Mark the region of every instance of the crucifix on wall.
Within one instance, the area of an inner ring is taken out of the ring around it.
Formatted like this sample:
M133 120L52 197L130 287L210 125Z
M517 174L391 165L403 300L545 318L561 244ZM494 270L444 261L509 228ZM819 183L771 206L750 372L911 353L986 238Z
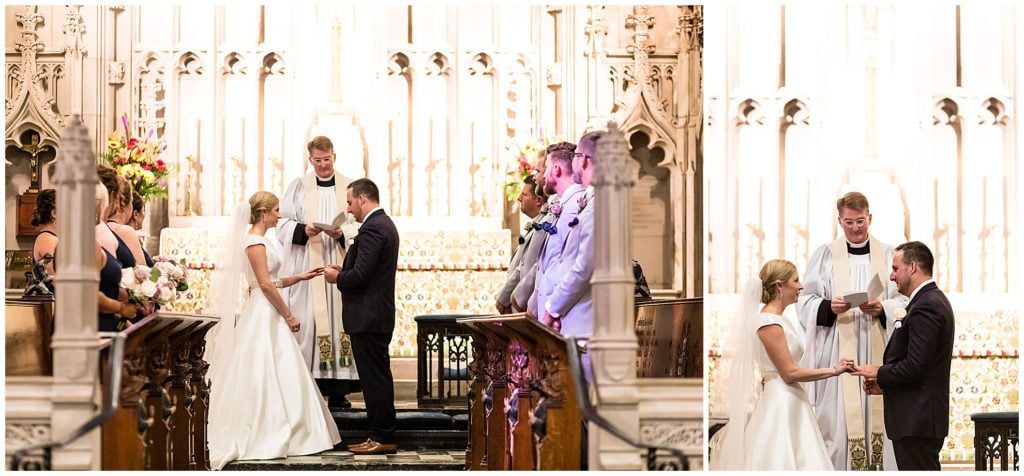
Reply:
M25 237L35 236L38 228L31 225L31 219L42 184L43 171L45 164L52 161L55 157L55 152L52 146L46 145L40 145L40 135L35 131L30 130L21 135L23 144L17 148L20 161L27 159L29 165L30 183L29 189L25 193L17 195L17 236Z

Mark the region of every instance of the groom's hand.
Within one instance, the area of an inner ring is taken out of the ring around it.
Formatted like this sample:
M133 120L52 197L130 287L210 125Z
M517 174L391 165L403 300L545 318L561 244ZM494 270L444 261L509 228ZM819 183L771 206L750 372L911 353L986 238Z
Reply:
M314 226L310 224L306 224L308 225L305 225L305 232L307 236L311 237L315 236L321 232L319 228Z
M869 395L883 395L883 392L881 388L878 384L877 379L872 378L868 379L865 379L863 386L865 393Z
M323 274L326 281L333 284L337 282L340 272L338 268L334 266L328 265L323 268Z
M856 370L854 374L865 378L873 380L877 378L877 374L879 366L864 364L866 365L855 366Z

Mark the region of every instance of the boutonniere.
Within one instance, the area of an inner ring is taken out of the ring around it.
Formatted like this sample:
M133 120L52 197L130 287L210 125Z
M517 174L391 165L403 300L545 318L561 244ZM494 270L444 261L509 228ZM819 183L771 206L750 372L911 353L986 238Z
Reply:
M561 215L562 211L562 206L561 202L557 201L552 204L551 203L550 212L556 217Z
M588 198L585 194L584 196L578 198L577 201L578 206L580 211L582 212L582 211L587 205L589 201L588 202Z
M902 320L906 317L907 313L906 308L900 308L895 311L894 316L895 322L894 329L898 329L902 327Z

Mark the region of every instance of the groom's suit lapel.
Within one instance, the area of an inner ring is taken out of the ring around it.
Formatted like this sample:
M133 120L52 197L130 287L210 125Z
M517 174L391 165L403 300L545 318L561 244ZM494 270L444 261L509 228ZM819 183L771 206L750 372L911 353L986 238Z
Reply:
M893 337L895 337L896 332L904 332L907 327L908 323L911 318L914 307L922 298L926 294L932 292L933 288L937 288L937 286L934 282L928 284L921 288L905 308L906 314L899 328L893 330ZM883 357L883 364L887 359L890 348L895 340L891 337L885 349Z

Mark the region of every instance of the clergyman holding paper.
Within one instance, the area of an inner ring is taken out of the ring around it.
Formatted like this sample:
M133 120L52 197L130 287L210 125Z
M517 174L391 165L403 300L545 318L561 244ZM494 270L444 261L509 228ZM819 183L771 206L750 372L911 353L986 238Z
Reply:
M858 364L880 365L887 340L892 331L897 309L904 308L909 301L888 278L895 252L893 247L878 240L868 233L871 217L867 198L859 192L849 192L837 201L838 220L844 234L833 242L821 246L812 254L805 275L804 288L797 304L797 312L806 334L805 351L800 365L807 368L834 367L841 356L855 357ZM897 470L891 444L884 434L882 399L868 399L857 377L845 374L837 378L807 383L806 388L834 467L838 470L878 469Z
M289 185L281 202L281 216L276 232L283 253L281 274L292 273L296 270L342 263L348 243L357 235L359 225L346 211L346 189L352 179L343 176L334 169L335 157L332 141L324 136L317 136L308 143L309 160L313 170L304 176L296 179ZM336 287L319 277L282 290L281 294L300 321L300 330L296 336L306 363L326 396L339 397L335 388L348 387L336 381L354 380L358 378L352 354L350 337L343 330L340 294ZM347 405L342 390L338 406Z

